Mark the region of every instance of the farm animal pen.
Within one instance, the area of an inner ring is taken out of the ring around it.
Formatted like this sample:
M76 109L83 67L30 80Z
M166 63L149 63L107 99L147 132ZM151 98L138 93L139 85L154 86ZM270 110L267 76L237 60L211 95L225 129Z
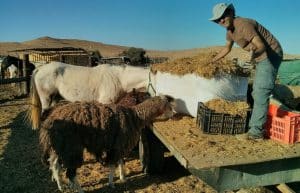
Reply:
M21 87L21 94L28 94L29 90L30 78L31 74L28 73L26 69L30 63L39 62L43 62L48 63L52 61L58 61L67 63L75 65L86 66L91 66L96 65L95 60L89 52L81 48L65 47L61 48L34 48L18 50L13 50L9 52L13 55L17 55L21 62L22 60L21 64L17 64L19 67L22 66L22 71L22 75L16 78L8 79L8 78L0 80L0 85L5 84L16 83L20 83Z
M22 60L18 58L9 56L5 56L8 58L14 58L16 63L9 63L6 65L7 67L11 65L11 64L16 65L18 70L17 77L11 78L6 78L3 74L3 77L1 74L0 85L3 85L13 83L18 83L19 86L20 84L20 90L21 95L24 94L28 94L29 92L29 87L30 77L29 72L32 68L32 71L34 67L31 68L31 67L28 60L28 55L23 55L22 58L23 58ZM32 63L31 65L33 66ZM3 60L2 62L4 62ZM5 70L7 70L6 68Z
M92 56L89 53L89 52L81 48L67 47L63 47L61 48L34 48L18 50L10 51L12 52L24 55L28 54L29 58L28 57L29 62L34 62L43 61L47 63L51 62L52 61L57 61L75 65L84 66L93 66L92 60Z

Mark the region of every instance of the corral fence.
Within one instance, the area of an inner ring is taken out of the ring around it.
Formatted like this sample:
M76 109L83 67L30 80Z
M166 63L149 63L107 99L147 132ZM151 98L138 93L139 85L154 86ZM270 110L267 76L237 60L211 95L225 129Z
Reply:
M117 56L115 57L105 57L101 58L98 62L95 62L99 65L103 64L120 65L125 65L123 64L130 65L134 65L131 62L130 58L127 56ZM146 67L150 66L152 64L158 63L162 63L167 61L170 59L167 57L148 57L147 55L145 63L141 63L137 65L140 66ZM137 66L136 64L135 66Z
M93 58L93 53L85 50L81 48L69 47L61 47L57 48L35 48L16 50L10 51L21 55L28 54L29 58L29 62L38 62L42 61L46 63L51 63L49 62L55 61L62 62L74 65L83 66L94 66L97 59Z
M9 87L18 87L14 90L18 90L19 94L17 95L28 95L30 91L30 84L31 72L27 70L29 65L36 62L42 62L49 63L52 61L64 62L65 63L82 66L94 66L100 64L107 63L119 65L122 64L130 64L130 59L125 56L114 57L102 58L97 58L92 51L87 51L81 48L67 47L61 47L55 48L43 47L41 48L32 48L16 50L9 51L10 54L17 57L21 61L16 64L18 69L22 69L22 71L17 78L3 78L1 75L0 82L0 90L3 90ZM166 57L155 57L151 58L148 58L147 63L143 66L148 66L155 63L159 63L167 61L169 59Z
M27 66L29 63L29 56L28 54L24 54L21 58L23 59L19 60L18 64L14 64L18 66L18 69L20 69L23 71L17 74L19 74L18 76L20 77L11 78L1 77L0 82L1 90L4 90L11 89L11 87L17 87L19 91L19 94L17 95L28 95L30 87L30 74L28 74L27 70ZM22 65L22 69L21 67Z
M169 61L169 58L167 57L152 57L151 59L150 57L150 62L148 63L152 64L161 63Z
M97 63L100 64L108 64L117 65L126 64L130 64L130 58L125 56L120 56L118 57L104 57L100 59Z
M93 53L85 50L81 48L67 47L62 47L58 48L35 48L15 50L10 51L11 55L18 56L16 57L22 61L16 64L19 70L23 70L19 73L19 76L15 78L11 78L1 77L0 80L0 90L2 91L6 89L11 89L18 90L19 93L16 95L28 95L30 91L30 86L31 72L28 72L29 63L30 64L37 62L43 62L46 64L55 61L62 62L75 65L84 66L92 66L96 65L97 58L93 58ZM11 88L15 86L17 88Z

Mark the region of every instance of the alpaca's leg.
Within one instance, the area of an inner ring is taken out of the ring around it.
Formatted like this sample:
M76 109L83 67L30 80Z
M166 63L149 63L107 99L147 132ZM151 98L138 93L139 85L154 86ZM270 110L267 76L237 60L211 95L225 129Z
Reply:
M120 180L121 182L125 182L126 180L124 168L124 161L125 160L121 159L119 161L119 168Z
M60 174L61 172L61 167L58 162L58 157L56 155L52 154L51 153L49 160L50 164L50 168L52 172L52 180L53 178L56 182L59 190L62 191L62 182Z
M110 171L109 176L109 186L113 188L114 188L113 178L114 178L115 169L115 165L110 165L109 168Z
M66 175L66 176L69 180L70 184L69 183L70 188L74 190L80 192L78 193L83 193L83 191L78 182L76 175L76 168L67 168Z
M79 183L78 182L76 175L76 168L67 168L66 175L70 182L70 188L78 192L79 193L84 193L84 192L81 187Z
M84 193L83 189L81 187L78 182L76 175L75 178L74 176L71 180L70 178L70 184L71 188L72 188L76 191L78 191L78 193Z

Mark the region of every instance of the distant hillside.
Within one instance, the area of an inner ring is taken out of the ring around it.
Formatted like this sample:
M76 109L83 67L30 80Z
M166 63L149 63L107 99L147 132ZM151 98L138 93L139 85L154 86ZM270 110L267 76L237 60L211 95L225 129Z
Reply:
M126 50L130 47L123 46L104 44L105 43L82 40L72 39L60 39L48 37L43 37L32 40L23 42L0 42L0 55L9 55L7 54L13 55L13 52L8 51L23 49L32 48L50 48L57 47L55 48L66 47L77 47L82 48L86 50L98 50L102 56L107 57L116 56L125 50ZM150 50L146 50L146 54L150 57L167 57L171 59L194 56L199 53L203 53L215 51L219 51L222 47L209 47L205 48L199 48L183 50L169 51ZM239 48L233 48L232 52L227 56L230 58L237 57L243 60L248 60L248 53ZM286 59L300 58L300 55L291 55L285 54Z
M8 51L31 48L51 48L72 47L77 47L82 48L86 50L99 50L102 55L107 57L111 56L115 56L122 52L124 50L128 49L128 47L122 46L118 46L105 44L98 42L88 41L84 40L68 39L59 39L48 37L42 37L37 39L36 39L19 43L13 42L7 42L1 43L0 41L0 55L5 55L9 53Z

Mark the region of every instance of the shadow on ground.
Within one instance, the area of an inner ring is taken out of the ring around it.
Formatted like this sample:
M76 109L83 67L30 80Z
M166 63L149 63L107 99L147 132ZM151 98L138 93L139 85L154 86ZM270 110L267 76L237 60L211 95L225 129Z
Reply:
M4 153L0 159L0 188L1 192L10 193L15 193L19 192L26 193L46 193L55 192L56 188L55 184L51 182L50 178L50 174L47 168L41 164L39 153L37 132L31 130L29 126L25 123L25 116L26 112L22 112L17 115L17 117L10 123L9 128L11 129L11 133L8 139L8 143L5 147Z

